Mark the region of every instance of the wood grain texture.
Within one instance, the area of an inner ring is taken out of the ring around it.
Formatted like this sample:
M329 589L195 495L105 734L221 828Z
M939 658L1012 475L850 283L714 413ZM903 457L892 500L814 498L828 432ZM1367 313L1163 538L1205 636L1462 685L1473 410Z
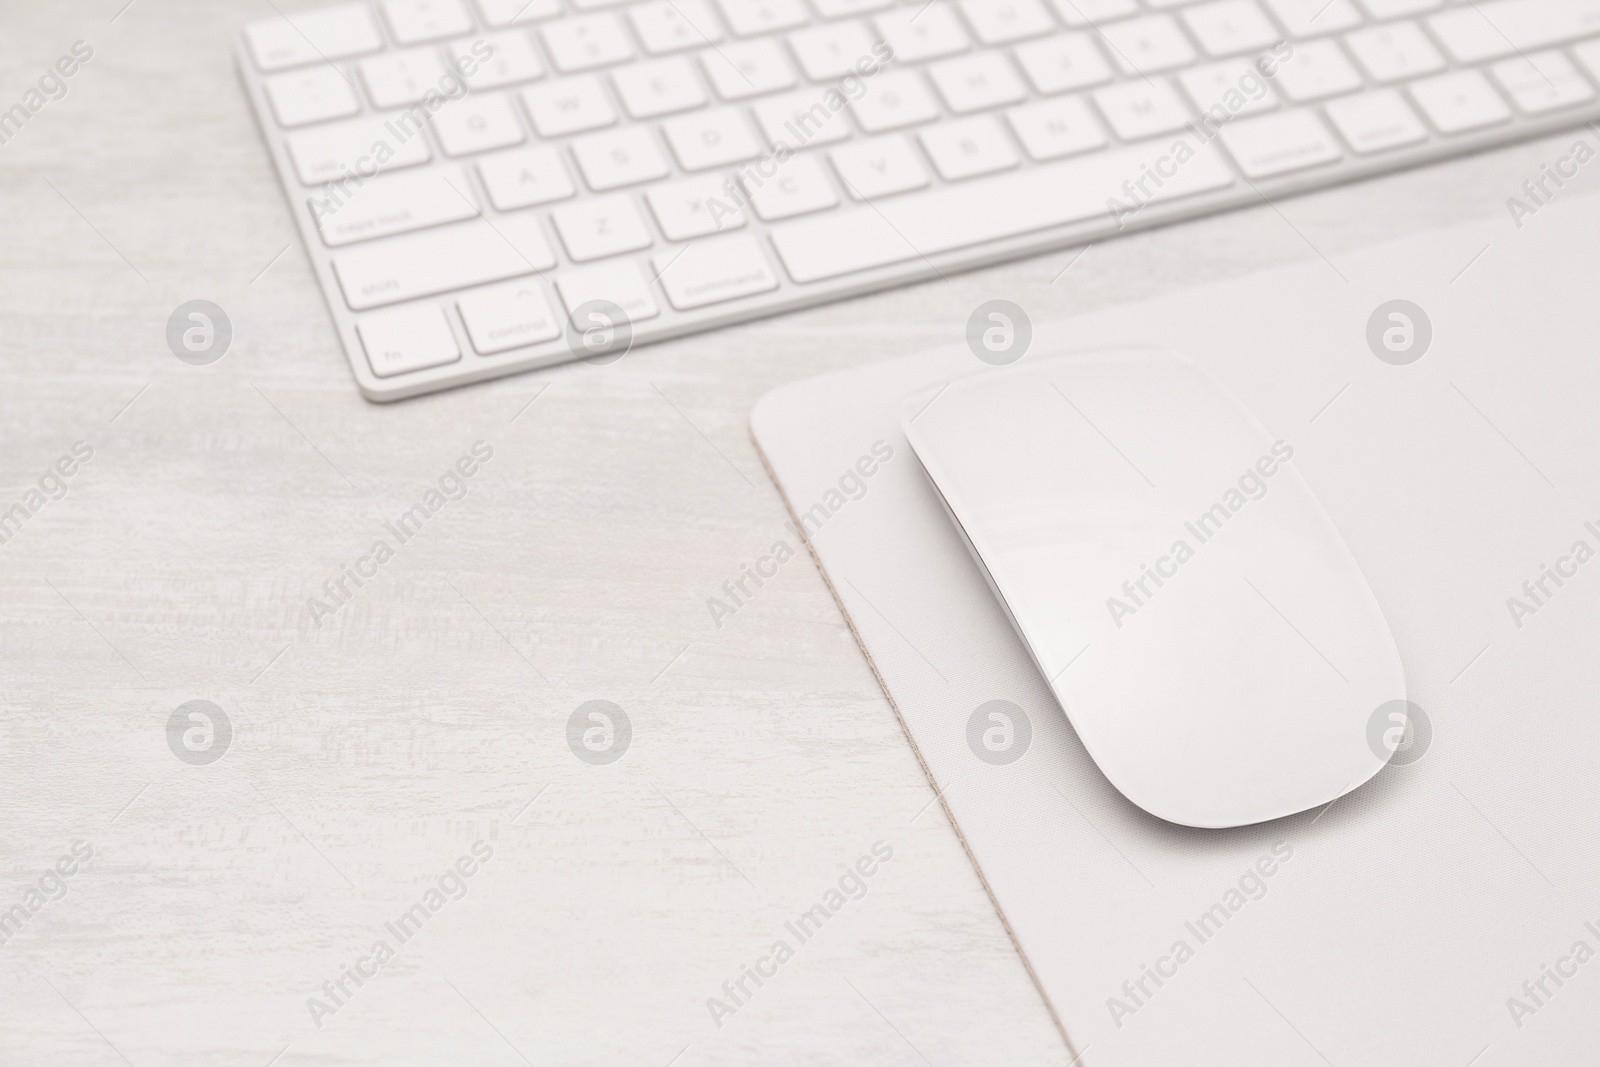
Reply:
M1004 295L1043 320L1495 212L1563 138L1093 247L1053 255L638 351L612 367L573 366L383 407L359 399L231 65L229 45L240 21L272 13L270 3L139 0L114 19L125 0L1 1L0 106L8 106L76 39L92 43L95 58L0 153L0 507L7 507L79 439L95 455L0 554L0 913L79 839L94 857L0 949L0 1063L207 1065L635 1063L1067 1064L1064 1046L811 561L801 555L719 628L705 601L780 536L786 514L747 437L747 412L775 384L949 341L981 300ZM466 496L445 508L333 617L314 622L306 604L478 440L494 447ZM320 1029L306 1005L479 839L494 846L492 861ZM720 1028L705 1006L878 840L895 850L854 900ZM200 297L222 305L236 328L232 351L212 367L184 366L165 349L164 324L177 303ZM567 716L590 698L615 700L632 719L633 747L612 766L587 766L567 749ZM236 730L225 758L202 768L175 759L163 730L174 707L196 697L217 702Z

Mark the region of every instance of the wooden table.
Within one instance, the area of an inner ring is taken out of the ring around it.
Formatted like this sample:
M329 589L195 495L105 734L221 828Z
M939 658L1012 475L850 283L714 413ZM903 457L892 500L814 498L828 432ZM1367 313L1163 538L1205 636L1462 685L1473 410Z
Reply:
M1003 295L1043 320L1494 213L1570 136L1148 234L644 349L609 367L574 366L382 407L358 397L232 67L232 33L272 4L171 0L11 0L0 16L0 107L7 107L78 39L95 54L0 152L0 509L11 507L81 440L94 452L0 550L0 912L21 905L19 928L0 947L0 1063L149 1065L480 1064L1068 1063L1068 1052L838 611L808 558L793 560L720 626L706 603L779 538L787 515L746 433L752 403L778 383L948 342L980 301ZM236 333L225 359L201 368L175 360L164 341L168 315L192 298L224 307ZM596 698L624 708L633 736L623 757L603 766L580 761L567 741L573 710ZM214 701L232 725L225 755L208 765L181 761L169 744L168 719L189 700ZM493 457L403 546L384 531L481 440ZM878 844L891 853L844 908L803 945L786 928ZM393 555L340 604L324 589L384 537ZM723 989L757 964L773 975L736 1002ZM388 926L412 914L403 943Z

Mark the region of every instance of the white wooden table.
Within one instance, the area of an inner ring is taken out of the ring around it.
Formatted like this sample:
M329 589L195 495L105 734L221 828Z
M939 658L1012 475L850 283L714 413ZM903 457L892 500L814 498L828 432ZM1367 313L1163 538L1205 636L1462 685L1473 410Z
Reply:
M0 152L0 510L11 506L80 440L94 453L0 550L0 909L23 917L0 949L0 1063L156 1065L466 1064L1057 1063L1071 1058L810 559L796 559L718 627L706 602L777 539L787 516L746 435L751 404L777 383L950 341L980 301L1004 295L1043 320L1504 210L1504 200L1572 140L1568 137L1094 247L1036 259L639 351L610 367L576 366L383 407L359 399L232 68L231 34L271 3L135 0L0 1L0 108L7 107L78 39L94 57ZM313 598L479 440L494 452L452 501L330 617L312 620ZM165 347L165 322L178 303L203 297L226 309L236 333L228 355L208 368L181 364ZM589 699L614 700L632 722L631 747L610 765L582 763L567 744L568 716ZM194 698L216 702L233 726L226 754L206 766L181 761L167 743L173 709ZM818 935L801 945L785 929L880 841L894 852ZM404 944L388 929L481 840L494 851ZM795 951L729 1015L707 1007L781 939ZM45 873L77 843L93 855L68 877ZM323 990L358 963L371 978Z

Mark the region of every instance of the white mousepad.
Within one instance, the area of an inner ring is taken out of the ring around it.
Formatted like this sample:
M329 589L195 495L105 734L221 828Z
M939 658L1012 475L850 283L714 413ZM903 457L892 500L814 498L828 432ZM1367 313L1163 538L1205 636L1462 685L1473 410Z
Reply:
M1574 1063L1593 1058L1593 1020L1600 1003L1600 709L1593 668L1600 610L1600 266L1600 196L1554 205L1519 230L1496 219L1056 323L1036 323L1026 357L1151 345L1186 353L1223 381L1275 436L1294 443L1296 464L1349 545L1390 625L1404 665L1409 697L1428 717L1409 749L1369 783L1320 810L1235 830L1184 829L1149 816L1121 797L1090 761L931 490L898 428L907 393L981 365L966 344L788 385L763 397L751 419L756 440L1040 988L1082 1064L1127 1065Z

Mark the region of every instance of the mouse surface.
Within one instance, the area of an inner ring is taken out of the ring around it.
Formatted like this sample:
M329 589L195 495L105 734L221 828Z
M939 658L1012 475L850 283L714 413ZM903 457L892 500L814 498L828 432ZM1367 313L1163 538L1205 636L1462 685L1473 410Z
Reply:
M1328 803L1376 775L1392 751L1368 729L1382 705L1406 698L1403 671L1388 625L1350 551L1296 468L1294 442L1274 437L1215 379L1184 357L1151 350L1048 358L966 376L906 398L902 427L920 462L1085 747L1110 782L1140 809L1177 824L1213 828L1259 823Z

